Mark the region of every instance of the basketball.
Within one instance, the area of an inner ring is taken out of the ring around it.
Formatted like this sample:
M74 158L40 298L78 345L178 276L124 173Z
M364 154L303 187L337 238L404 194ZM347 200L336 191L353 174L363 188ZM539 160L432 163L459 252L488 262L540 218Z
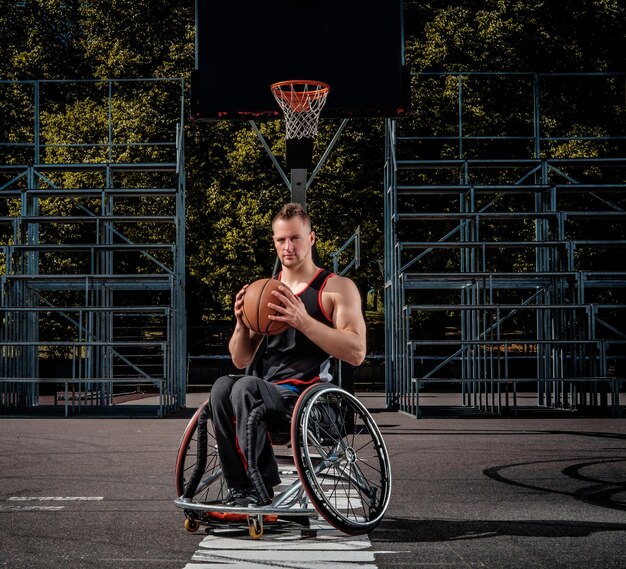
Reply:
M277 290L280 285L287 287L278 280L265 278L252 282L246 290L243 300L243 318L244 322L249 329L259 334L268 335L277 335L285 331L290 326L283 322L273 321L268 318L269 315L279 314L268 307L268 303L278 304L279 300L270 293Z

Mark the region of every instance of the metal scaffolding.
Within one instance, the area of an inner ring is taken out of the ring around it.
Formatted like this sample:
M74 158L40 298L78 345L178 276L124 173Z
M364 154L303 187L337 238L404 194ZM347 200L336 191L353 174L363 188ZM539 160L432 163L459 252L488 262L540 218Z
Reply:
M167 415L185 404L186 384L186 321L184 297L185 210L182 79L142 80L24 81L0 81L0 99L14 108L17 119L8 138L0 141L0 411L5 414L60 413L66 416L84 413ZM155 140L145 134L142 125L149 110L158 113L162 131L170 138ZM137 98L153 102L154 109L137 109ZM155 404L137 404L147 394L157 396Z
M493 413L518 412L522 394L538 408L622 415L626 368L626 266L623 260L626 249L626 190L624 141L624 74L426 73L413 75L414 118L386 121L385 230L386 393L388 405L418 417L425 411L419 395L435 386L459 384L461 405ZM436 124L428 112L435 107L443 120Z

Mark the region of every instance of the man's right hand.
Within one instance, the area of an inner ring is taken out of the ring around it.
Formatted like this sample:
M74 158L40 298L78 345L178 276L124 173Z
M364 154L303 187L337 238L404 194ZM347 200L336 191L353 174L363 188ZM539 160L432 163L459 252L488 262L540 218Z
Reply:
M250 284L246 284L237 294L235 298L234 309L234 314L238 325L245 326L243 318L243 310L244 298L245 292L249 285Z
M243 317L243 305L245 293L249 285L247 283L236 295L234 305L234 313L236 320L235 328L229 342L229 349L232 359L233 364L239 369L243 369L252 362L254 355L260 344L263 336L252 331L246 326Z

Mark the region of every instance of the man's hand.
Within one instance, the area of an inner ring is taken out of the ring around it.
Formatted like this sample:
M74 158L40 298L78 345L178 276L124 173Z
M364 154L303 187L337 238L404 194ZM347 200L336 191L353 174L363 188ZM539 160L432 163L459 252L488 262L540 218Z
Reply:
M286 323L298 330L328 354L358 367L364 360L366 351L366 327L361 308L361 298L355 283L346 277L335 276L327 281L323 294L328 303L325 312L332 320L333 326L329 326L309 315L301 299L283 287L279 287L279 291L273 291L274 297L284 305L269 303L270 308L277 312L277 316L270 316L270 319Z
M267 305L279 314L275 315L269 315L269 319L286 323L290 326L301 331L305 328L307 324L312 318L308 313L301 299L292 293L287 287L280 285L277 291L273 291L272 294L280 304L270 303Z
M242 369L251 363L255 353L262 340L263 336L255 333L246 326L243 317L243 301L246 290L249 286L247 283L236 295L234 305L234 313L236 320L236 325L229 343L229 349L233 363L238 369Z
M237 294L235 298L234 309L234 314L238 325L246 326L243 319L243 303L244 305L243 299L247 288L248 288L249 284L246 284Z

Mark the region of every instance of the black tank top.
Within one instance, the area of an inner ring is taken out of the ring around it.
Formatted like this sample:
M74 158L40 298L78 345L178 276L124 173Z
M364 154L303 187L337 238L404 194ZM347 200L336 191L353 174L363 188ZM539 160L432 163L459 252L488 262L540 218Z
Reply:
M284 333L266 338L264 350L262 345L251 367L250 373L273 383L279 384L296 391L301 391L307 386L319 381L332 382L330 370L331 357L302 333L295 329L290 327ZM336 276L331 272L320 268L315 276L303 291L297 295L302 301L309 315L326 325L332 326L332 321L324 311L321 300L321 294L329 278Z

